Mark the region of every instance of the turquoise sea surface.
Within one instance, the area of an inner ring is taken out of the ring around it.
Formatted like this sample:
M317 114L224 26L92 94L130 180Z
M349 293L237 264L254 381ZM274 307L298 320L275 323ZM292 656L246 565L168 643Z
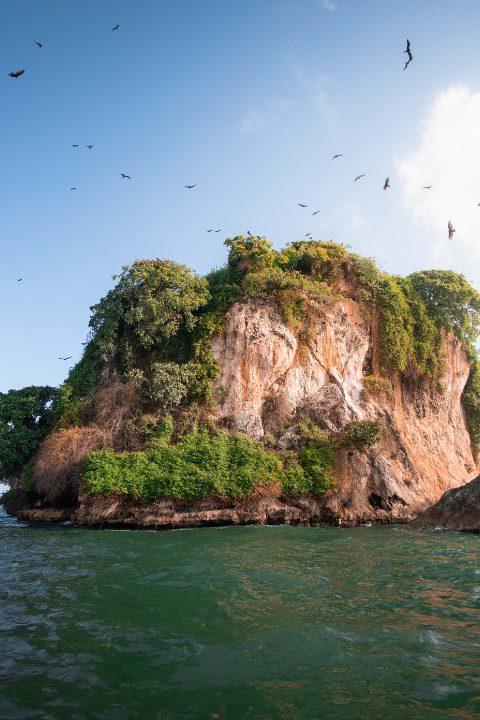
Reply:
M30 526L0 514L0 716L1 720L52 719L224 719L326 718L345 719L472 718L480 716L480 536L438 532L415 532L400 526L342 529L275 527L234 527L163 532L90 530L69 526Z

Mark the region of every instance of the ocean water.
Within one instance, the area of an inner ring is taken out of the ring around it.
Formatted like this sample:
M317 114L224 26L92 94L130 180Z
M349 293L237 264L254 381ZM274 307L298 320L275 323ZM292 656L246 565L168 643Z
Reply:
M480 716L480 536L438 532L414 532L400 526L345 529L274 527L235 527L164 532L88 530L69 526L28 526L1 515L0 520L0 719L173 719L298 718L373 719L474 718Z

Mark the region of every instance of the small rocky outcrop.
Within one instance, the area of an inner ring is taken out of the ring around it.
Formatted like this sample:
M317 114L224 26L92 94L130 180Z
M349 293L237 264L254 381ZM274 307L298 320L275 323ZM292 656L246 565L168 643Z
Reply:
M444 529L475 533L480 533L480 475L466 485L448 491L441 497L439 501L417 517L411 524L412 527L423 528L436 528L440 527Z

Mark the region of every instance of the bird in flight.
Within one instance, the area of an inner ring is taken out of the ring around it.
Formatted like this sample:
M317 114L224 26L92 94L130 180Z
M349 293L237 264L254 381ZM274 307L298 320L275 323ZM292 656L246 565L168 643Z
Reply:
M119 24L118 24L112 28L112 31L115 31L119 29Z
M89 149L90 150L95 146L91 145L86 145L85 147Z
M72 147L77 148L75 147L79 147L79 145L77 144L72 144Z
M321 211L317 210L316 211L312 213L312 217L313 216L317 214Z
M423 186L422 189L431 189L432 186L431 185L429 186Z
M18 277L17 282L21 282L23 279L24 278L19 278Z
M71 187L70 189L71 191L75 191L78 189L75 187Z
M207 229L207 232L210 233L213 231L213 227L212 229Z
M120 174L123 179L131 179L131 177L123 173Z
M13 78L17 78L24 74L25 70L21 69L23 70L18 70L14 72L10 72L9 75L9 76Z
M40 48L44 47L43 46L43 43L36 41L35 40L35 44Z
M220 230L222 229L218 229L214 231L217 233L222 231Z
M72 356L67 356L69 357L59 357L58 359L62 360L66 360L71 359Z
M332 158L332 160L335 159L339 158L343 156L343 154L335 154Z
M196 184L192 185L185 185L184 187L187 189L192 189L197 186L196 185Z
M384 184L383 189L386 190L386 189L392 187L390 186L389 177L387 177Z
M253 237L253 235L248 229L247 234L249 237Z
M308 207L308 205L300 203L298 203L299 206L303 208L304 208Z
M411 52L410 46L410 42L407 38L407 45L405 50L404 53L407 53L408 57L408 59L405 64L404 69L405 70L413 59L413 56Z
M359 180L360 179L366 175L364 174L360 174L362 175L359 175L355 178L353 182L355 182Z
M310 238L311 238L311 233L309 233L311 232L307 233L306 232L305 237Z
M453 238L453 234L457 231L453 228L453 225L451 221L449 219L448 224L448 235L449 239L451 239Z

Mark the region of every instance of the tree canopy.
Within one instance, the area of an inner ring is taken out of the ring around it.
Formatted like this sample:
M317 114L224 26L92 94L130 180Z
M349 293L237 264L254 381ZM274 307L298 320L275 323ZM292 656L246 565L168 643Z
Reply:
M18 390L11 390L6 393L0 393L0 479L7 479L17 476L23 467L30 459L49 430L53 414L52 406L57 392L55 388L47 386L31 386Z

